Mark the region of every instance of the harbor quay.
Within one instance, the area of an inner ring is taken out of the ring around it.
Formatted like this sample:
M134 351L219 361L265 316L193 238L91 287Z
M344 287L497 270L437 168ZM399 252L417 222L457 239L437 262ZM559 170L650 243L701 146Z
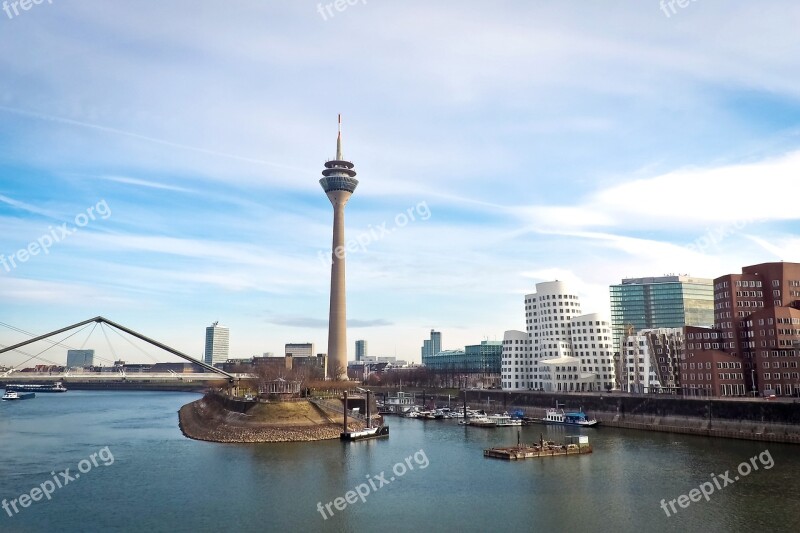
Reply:
M568 409L580 409L596 418L601 427L605 427L688 434L702 436L800 444L800 411L796 401L755 399L687 398L675 395L643 395L612 393L579 393L511 392L495 390L418 389L404 389L416 405L426 405L449 406L453 409L460 409L465 399L469 409L481 409L489 413L521 411L525 416L540 417L545 409L558 405ZM399 392L392 388L373 388L379 397L390 396Z

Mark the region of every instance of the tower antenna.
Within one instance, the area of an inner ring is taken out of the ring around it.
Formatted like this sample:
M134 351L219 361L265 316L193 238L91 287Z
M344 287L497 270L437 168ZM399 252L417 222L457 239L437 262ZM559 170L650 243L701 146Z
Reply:
M343 161L342 145L341 136L341 113L338 116L338 126L337 147L336 160Z

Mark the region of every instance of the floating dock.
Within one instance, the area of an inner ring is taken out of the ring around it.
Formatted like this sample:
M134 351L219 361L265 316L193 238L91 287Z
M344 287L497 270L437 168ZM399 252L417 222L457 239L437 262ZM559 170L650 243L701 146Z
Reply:
M372 421L370 409L370 399L371 391L366 390L366 416L368 427L362 430L350 431L348 428L348 395L346 391L344 392L343 425L343 430L340 434L341 441L354 441L384 437L388 439L389 433L389 426L385 425L380 425L376 427L372 427Z
M497 447L484 450L484 457L486 457L509 460L516 460L541 457L549 457L590 454L593 450L588 441L588 436L571 436L567 437L564 444L555 444L557 443L542 440L538 443L529 445L525 444L507 447Z
M385 437L389 437L389 426L380 426L359 431L354 431L342 432L340 435L340 439L346 441L353 441Z

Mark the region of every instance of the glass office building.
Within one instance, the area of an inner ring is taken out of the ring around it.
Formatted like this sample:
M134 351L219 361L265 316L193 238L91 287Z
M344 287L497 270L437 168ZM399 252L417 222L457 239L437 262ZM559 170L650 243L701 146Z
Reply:
M446 350L430 355L424 356L422 360L423 365L431 370L440 372L444 371L469 374L500 374L503 345L501 341L483 341L477 345L466 346L464 350Z
M713 283L711 279L674 276L623 279L620 284L610 286L610 301L614 352L620 352L620 339L632 328L632 334L644 329L669 328L679 328L687 325L691 326L708 327L714 324L714 304Z

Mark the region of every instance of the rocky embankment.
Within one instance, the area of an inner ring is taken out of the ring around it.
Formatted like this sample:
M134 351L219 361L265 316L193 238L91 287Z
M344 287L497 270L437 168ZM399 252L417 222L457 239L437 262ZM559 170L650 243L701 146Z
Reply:
M192 439L226 443L250 443L314 441L339 438L342 428L341 423L336 423L337 414L325 412L309 402L292 402L269 404L258 404L245 413L232 411L226 408L223 401L215 396L207 395L201 399L190 403L182 407L179 412L179 425L184 435ZM363 429L363 424L357 423L348 424L351 430Z

